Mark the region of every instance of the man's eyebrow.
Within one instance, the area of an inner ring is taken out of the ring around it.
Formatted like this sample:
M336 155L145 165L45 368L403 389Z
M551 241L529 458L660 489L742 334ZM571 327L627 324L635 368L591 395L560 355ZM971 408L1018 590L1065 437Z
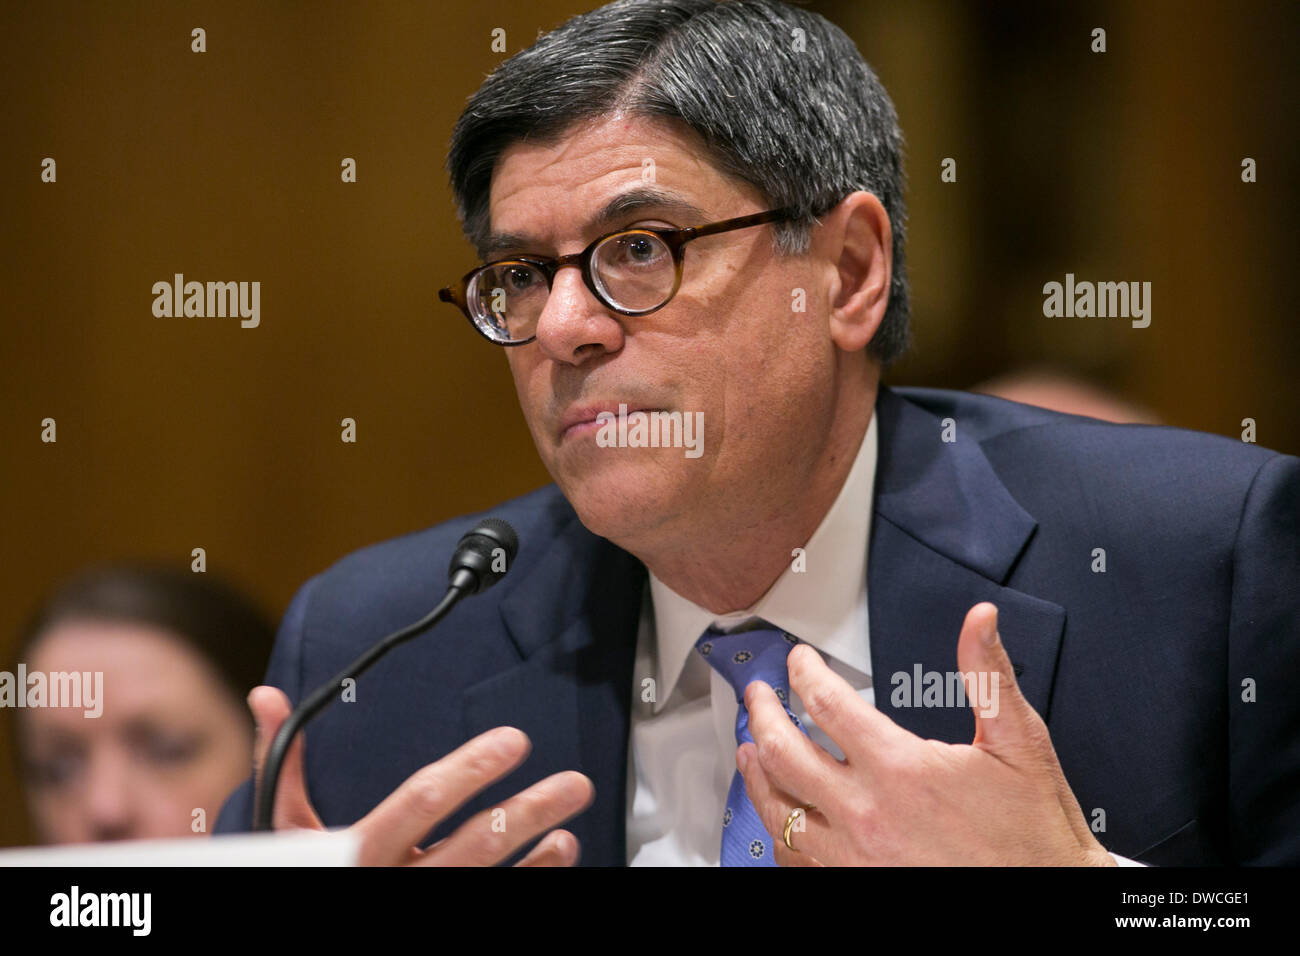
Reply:
M709 221L709 214L682 197L670 191L648 186L638 186L614 197L584 226L584 234L594 233L615 220L630 213L650 209L664 212L699 225ZM519 253L540 247L541 243L526 236L510 233L493 233L488 236L478 252L485 262L505 252Z
M588 228L594 229L630 212L639 211L649 208L655 208L694 220L697 225L701 225L708 220L708 214L684 198L672 192L648 186L642 186L627 191L611 199L593 221L588 224Z

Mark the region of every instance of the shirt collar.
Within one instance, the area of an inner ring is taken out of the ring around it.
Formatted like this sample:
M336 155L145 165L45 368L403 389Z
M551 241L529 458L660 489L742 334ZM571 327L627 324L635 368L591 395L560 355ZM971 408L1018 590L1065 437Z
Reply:
M757 616L867 675L871 673L866 626L865 580L877 455L877 417L874 413L841 491L804 548L804 569L796 572L796 556L766 593L750 609L717 615L677 594L650 572L649 585L654 614L658 686L663 689L655 705L656 713L670 698L697 640L710 625L729 631Z

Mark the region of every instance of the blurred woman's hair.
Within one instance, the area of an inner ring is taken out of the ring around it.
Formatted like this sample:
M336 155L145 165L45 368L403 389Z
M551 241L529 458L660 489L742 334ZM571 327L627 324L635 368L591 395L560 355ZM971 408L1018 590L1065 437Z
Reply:
M275 634L275 626L262 610L233 586L207 572L199 573L165 564L121 563L87 568L58 587L36 609L19 632L15 660L27 661L36 642L55 625L72 620L83 620L154 626L185 642L212 665L221 682L241 704L249 691L261 682ZM245 713L252 727L252 715Z

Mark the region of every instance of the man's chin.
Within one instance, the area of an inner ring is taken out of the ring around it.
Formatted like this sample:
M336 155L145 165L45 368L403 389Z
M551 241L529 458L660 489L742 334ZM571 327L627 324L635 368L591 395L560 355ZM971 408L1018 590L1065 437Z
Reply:
M684 489L650 461L637 462L628 457L618 462L595 463L578 472L552 472L562 492L573 507L583 525L592 533L618 543L640 541L679 512Z

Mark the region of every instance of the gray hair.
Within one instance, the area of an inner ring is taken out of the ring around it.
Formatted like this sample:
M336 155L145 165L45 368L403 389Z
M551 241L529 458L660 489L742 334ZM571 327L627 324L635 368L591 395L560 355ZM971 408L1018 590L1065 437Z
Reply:
M893 236L892 282L886 314L867 351L887 365L907 349L909 306L904 256L906 212L903 197L902 137L894 107L879 79L844 32L818 14L774 0L620 0L572 18L498 66L470 98L454 129L447 164L465 236L480 250L489 231L489 188L496 160L516 141L553 142L578 122L621 110L646 117L679 119L703 138L720 170L759 189L776 206L793 208L799 218L775 228L777 250L795 256L807 250L811 225L854 190L876 194L890 218Z

